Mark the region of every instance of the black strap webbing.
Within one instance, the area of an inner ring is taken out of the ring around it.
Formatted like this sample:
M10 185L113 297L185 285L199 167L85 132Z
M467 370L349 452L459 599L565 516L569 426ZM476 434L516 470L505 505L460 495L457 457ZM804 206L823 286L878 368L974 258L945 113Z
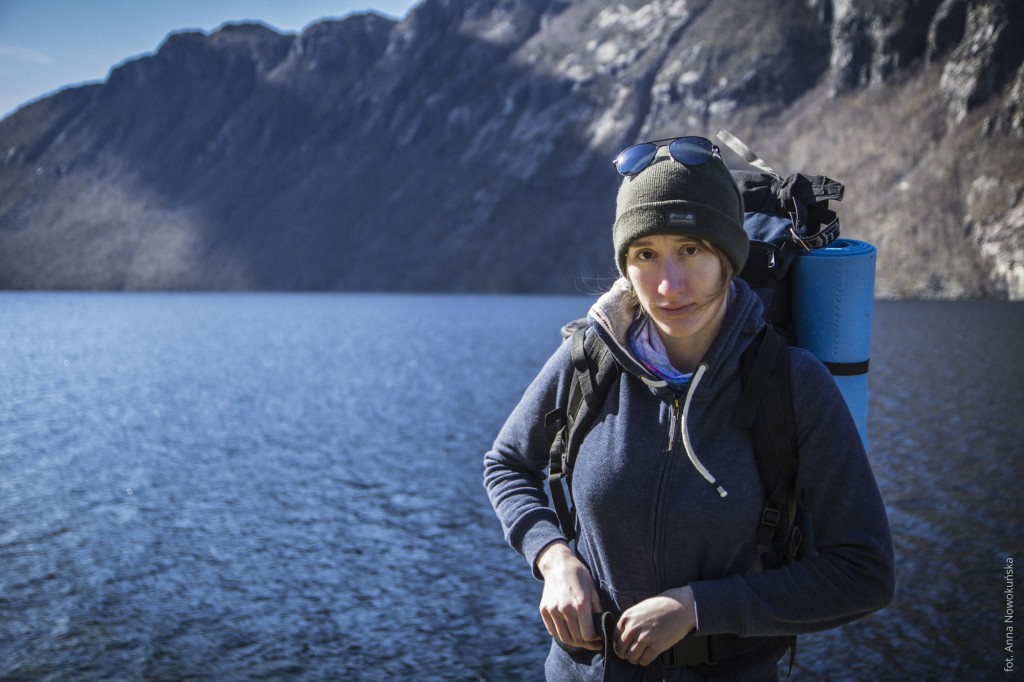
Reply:
M857 376L867 374L869 370L869 360L865 360L861 362L840 363L836 362L822 362L833 376Z
M756 550L766 564L776 564L792 558L787 550L795 508L793 489L796 469L796 439L790 378L788 346L775 330L767 325L741 357L741 368L744 384L735 419L738 424L751 428L755 456L766 497L755 539Z
M741 371L744 378L744 386L736 416L737 422L753 417L750 424L755 454L766 497L755 539L755 550L764 567L773 567L794 562L800 543L799 530L793 526L796 514L795 481L797 462L797 444L789 359L789 346L778 333L768 324L741 357ZM780 643L779 656L788 648L791 652L790 669L795 658L796 637L775 638Z
M767 327L744 353L741 368L745 377L744 387L735 416L736 423L745 428L751 428L760 405L760 400L767 385L769 375L775 363L775 357L782 344L782 337ZM750 360L750 353L754 353L754 360Z
M619 373L619 366L607 346L595 333L582 326L572 330L570 338L570 356L574 371L569 388L567 404L564 410L556 410L548 415L547 422L560 425L549 452L549 472L548 481L551 498L564 536L571 542L575 537L575 515L572 503L571 479L579 449L597 415L602 409L608 394Z

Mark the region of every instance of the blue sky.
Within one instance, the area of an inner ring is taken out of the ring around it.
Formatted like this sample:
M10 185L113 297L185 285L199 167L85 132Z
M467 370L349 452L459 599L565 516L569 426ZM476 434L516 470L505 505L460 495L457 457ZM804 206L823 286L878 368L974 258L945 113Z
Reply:
M0 117L4 117L21 105L69 85L106 79L110 68L128 59L155 51L168 33L190 29L208 32L227 22L257 20L283 32L300 32L306 26L324 17L338 17L371 9L388 16L402 19L416 0L0 0Z

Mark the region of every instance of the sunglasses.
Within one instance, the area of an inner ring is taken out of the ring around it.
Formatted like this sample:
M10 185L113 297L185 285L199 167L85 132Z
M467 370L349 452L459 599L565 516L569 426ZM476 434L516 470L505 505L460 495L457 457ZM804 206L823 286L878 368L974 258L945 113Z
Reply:
M707 139L695 135L644 142L631 146L622 151L613 162L618 172L625 177L634 176L651 164L661 147L668 147L670 157L679 163L689 166L698 166L704 164L715 154L719 153L719 148Z

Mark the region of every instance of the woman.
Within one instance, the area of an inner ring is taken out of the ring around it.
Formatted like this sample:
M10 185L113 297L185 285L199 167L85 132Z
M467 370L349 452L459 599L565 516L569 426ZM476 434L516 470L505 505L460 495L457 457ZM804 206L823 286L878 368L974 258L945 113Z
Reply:
M554 641L545 665L547 680L620 680L777 679L777 662L789 636L838 626L887 605L894 591L892 546L884 507L852 417L827 370L806 350L791 348L790 361L798 440L797 500L812 517L816 554L786 566L762 570L751 541L765 501L749 430L732 423L740 391L739 357L764 324L760 300L737 275L742 269L748 252L741 195L715 147L702 138L679 138L666 148L649 142L626 150L616 164L625 177L618 191L613 240L621 280L590 309L588 324L610 348L623 370L581 447L572 480L579 538L571 548L548 505L543 482L552 437L544 417L562 403L572 377L568 343L559 348L529 387L485 457L485 486L511 545L525 557L544 587L539 611ZM684 638L708 635L710 641L754 643L709 653L710 663L687 667L670 655ZM610 624L602 634L593 614L611 613Z

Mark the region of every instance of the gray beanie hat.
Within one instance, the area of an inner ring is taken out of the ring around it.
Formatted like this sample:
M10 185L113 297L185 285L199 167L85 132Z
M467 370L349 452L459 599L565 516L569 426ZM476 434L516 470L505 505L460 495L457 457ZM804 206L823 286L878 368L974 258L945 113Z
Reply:
M664 150L659 150L659 155L649 166L636 175L624 178L618 191L613 236L617 264L621 275L626 273L625 261L629 244L642 237L657 234L679 234L706 240L721 250L734 266L736 276L742 271L749 250L749 239L743 228L744 207L740 192L731 174L720 157L716 155L700 166L688 166L672 160Z

